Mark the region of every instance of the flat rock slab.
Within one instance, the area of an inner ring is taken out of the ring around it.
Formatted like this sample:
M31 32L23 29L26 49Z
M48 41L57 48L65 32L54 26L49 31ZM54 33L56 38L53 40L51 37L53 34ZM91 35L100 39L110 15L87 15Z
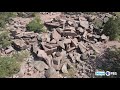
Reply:
M88 58L87 54L82 54L80 58L82 59L80 60L87 60Z
M52 67L50 68L45 72L45 76L48 78L57 78L58 76L56 70Z
M64 36L70 36L74 37L78 35L73 31L63 31L62 34Z
M47 54L44 50L40 50L39 48L37 56L44 59L46 63L50 66L51 66L51 60L47 55Z
M62 67L62 69L61 69L63 73L68 73L67 67L65 63Z
M61 36L55 29L52 33L52 39L56 39L54 40L59 41L61 38Z
M89 23L86 18L82 17L79 17L80 24L83 28L88 29L89 29Z
M46 44L45 46L45 43L41 43L42 46L44 50L47 54L48 55L49 55L57 51L57 46L60 46L56 44L53 44L53 46L51 45L49 45Z
M92 44L90 44L91 48L97 53L100 53L99 49L94 45Z
M49 22L46 22L45 25L49 27L50 26L54 28L56 28L60 26L60 23L56 22L51 22L53 23Z
M51 22L55 17L56 19L56 17L61 15L61 12L57 12L53 15L47 14L40 14L40 17L43 22Z
M39 71L41 72L44 71L44 70L49 68L47 64L46 64L42 61L35 61L34 63L34 67Z
M12 43L16 46L15 47L22 50L27 49L27 46L24 40L16 39L12 41L14 42Z
M38 34L37 39L43 42L50 42L50 35L47 33L41 33L43 34Z
M11 46L10 45L6 51L5 49L5 53L8 54L10 54L13 50L14 52L14 48Z

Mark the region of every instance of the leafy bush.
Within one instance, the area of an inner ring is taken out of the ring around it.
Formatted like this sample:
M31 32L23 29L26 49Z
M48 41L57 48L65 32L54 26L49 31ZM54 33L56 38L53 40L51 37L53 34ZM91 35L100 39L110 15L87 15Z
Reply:
M0 34L0 48L4 48L10 45L11 43L10 37L9 36L9 32L7 31L1 31Z
M15 13L13 12L0 12L0 27L3 28L4 28L6 23L8 22L11 17L15 16Z
M103 33L109 36L110 38L110 40L120 40L120 18L114 19L115 18L110 18L106 24L105 25L103 31Z
M0 78L10 77L12 75L18 72L19 70L19 64L16 60L15 58L11 57L0 57Z
M27 30L37 32L44 32L45 31L44 26L39 18L35 18L35 19L30 22L30 23L26 25Z

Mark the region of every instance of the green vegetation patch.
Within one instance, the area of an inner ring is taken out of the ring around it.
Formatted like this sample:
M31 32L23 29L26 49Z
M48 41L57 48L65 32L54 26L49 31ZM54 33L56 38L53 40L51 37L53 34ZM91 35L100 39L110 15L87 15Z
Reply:
M44 25L41 21L40 18L36 17L35 19L30 22L30 23L26 25L26 27L28 31L32 31L40 33L41 32L45 32L47 30L44 29Z
M9 32L7 31L0 31L0 48L4 48L10 45L11 45L12 41L10 39Z
M25 60L30 54L26 51L21 51L21 52L13 54L12 56L8 56L2 57L0 55L0 78L3 78L10 77L14 74L18 73L20 70L20 66L23 60Z
M117 19L112 18L111 17L105 25L103 31L103 33L110 37L110 40L120 40L120 18L115 18Z
M17 73L19 70L19 64L16 60L15 58L11 57L0 57L0 78L10 77L11 75Z
M8 23L9 19L12 17L16 16L16 13L14 12L0 12L0 27L3 28L5 27L6 23Z

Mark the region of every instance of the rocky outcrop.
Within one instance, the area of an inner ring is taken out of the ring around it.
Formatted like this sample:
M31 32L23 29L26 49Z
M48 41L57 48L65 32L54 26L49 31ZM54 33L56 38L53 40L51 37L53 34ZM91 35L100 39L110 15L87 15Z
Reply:
M21 50L23 50L28 49L32 54L34 53L35 54L38 61L34 61L34 59L34 57L32 62L34 62L31 73L32 72L40 73L35 77L52 78L64 78L64 74L70 75L71 73L71 68L72 70L78 73L72 73L72 77L82 77L87 78L92 76L94 72L93 66L88 64L90 61L90 57L94 56L94 53L99 54L101 53L98 46L100 46L100 43L104 43L108 41L109 39L108 37L100 32L101 28L97 28L93 26L94 22L93 22L96 18L93 14L93 16L85 14L71 15L65 14L61 14L55 18L55 17L49 20L46 20L44 23L48 30L48 32L44 33L36 33L27 31L23 23L20 23L20 21L15 19L15 21L11 22L13 26L11 32L11 37L13 37L13 46ZM12 52L14 49L10 47L4 52L8 53ZM107 19L103 18L103 22L105 23ZM98 42L99 44L97 47ZM97 17L98 18L100 18L101 17ZM36 71L33 70L38 70Z

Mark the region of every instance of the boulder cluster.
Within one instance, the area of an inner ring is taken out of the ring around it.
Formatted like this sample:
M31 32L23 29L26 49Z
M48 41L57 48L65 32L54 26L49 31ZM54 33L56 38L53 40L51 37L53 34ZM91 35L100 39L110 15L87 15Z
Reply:
M102 33L102 26L112 15L108 13L102 14L100 16L85 14L80 14L72 15L66 14L62 14L51 19L46 21L43 21L48 31L44 33L36 33L31 31L31 32L26 30L26 24L30 22L33 18L13 18L10 22L9 29L11 34L11 38L13 42L11 47L7 47L9 48L5 50L6 55L7 54L11 53L15 50L19 51L24 50L28 50L31 54L31 55L25 62L21 67L19 74L12 76L15 77L27 77L48 78L71 78L69 77L78 78L85 78L94 77L95 70L94 61L96 58L97 54L101 53L100 45L108 41L109 37L108 37Z

